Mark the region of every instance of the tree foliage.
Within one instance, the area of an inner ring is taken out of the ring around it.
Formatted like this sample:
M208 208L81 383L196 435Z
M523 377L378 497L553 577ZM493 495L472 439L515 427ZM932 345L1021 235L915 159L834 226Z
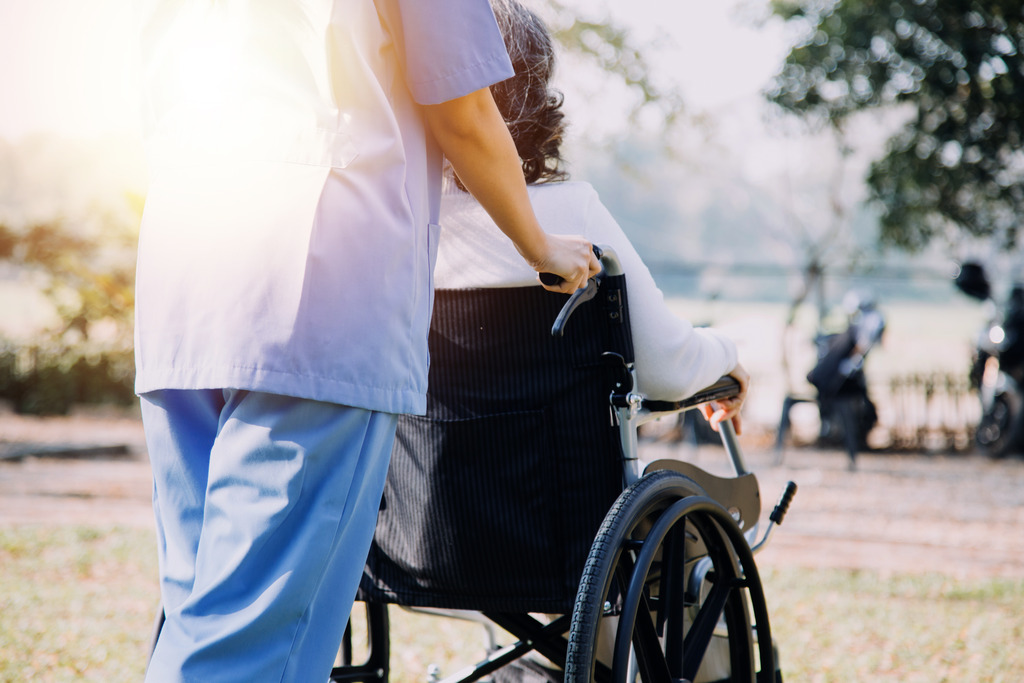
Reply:
M47 331L51 344L72 345L89 340L97 326L103 325L107 332L104 344L121 348L131 348L134 296L134 253L136 236L134 231L105 222L98 234L71 227L65 220L56 219L14 228L0 223L0 262L8 262L33 279L50 302L60 320L58 327Z
M964 233L1001 240L1008 247L1019 242L1018 216L1024 215L1024 7L1019 0L772 0L772 11L803 30L804 38L790 53L767 95L771 101L818 124L840 127L852 114L869 109L906 107L910 118L889 141L886 154L872 165L867 178L872 198L882 206L881 233L882 242L913 250L936 238Z
M0 223L0 263L13 267L23 280L35 285L52 305L58 323L36 332L30 344L16 343L0 337L0 399L9 400L17 412L37 414L65 414L73 403L129 403L134 399L132 341L135 230L106 218L92 231L82 224L56 219L14 227Z

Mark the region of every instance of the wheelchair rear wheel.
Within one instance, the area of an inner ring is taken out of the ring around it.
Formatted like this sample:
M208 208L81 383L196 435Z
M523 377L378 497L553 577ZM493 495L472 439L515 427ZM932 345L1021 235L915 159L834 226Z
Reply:
M775 663L763 591L748 543L730 514L692 480L676 472L660 471L645 476L625 490L608 513L590 552L576 599L569 638L565 680L572 683L654 681L720 681L765 682L775 680Z

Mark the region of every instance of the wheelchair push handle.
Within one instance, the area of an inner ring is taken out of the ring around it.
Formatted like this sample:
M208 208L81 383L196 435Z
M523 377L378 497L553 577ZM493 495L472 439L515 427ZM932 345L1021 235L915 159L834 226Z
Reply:
M539 272L539 278L544 285L551 286L556 286L561 283L564 279L556 274L548 272Z

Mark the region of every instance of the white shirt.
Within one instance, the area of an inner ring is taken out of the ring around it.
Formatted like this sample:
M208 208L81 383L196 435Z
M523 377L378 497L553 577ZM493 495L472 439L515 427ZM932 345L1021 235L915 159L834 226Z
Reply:
M639 390L650 399L678 400L706 387L736 367L737 350L731 340L711 328L695 328L670 310L648 269L618 224L601 202L592 186L582 182L561 182L529 186L529 192L534 209L545 231L555 234L579 234L596 244L606 244L615 251L626 275L630 316ZM469 195L452 188L443 195L441 209L442 233L435 274L436 287L440 289L463 289L483 287L519 287L537 285L537 275L523 260L480 205Z
M432 264L436 249L441 157L420 116L419 105L446 101L512 76L511 66L487 0L275 0L271 2L210 2L206 0L139 0L147 138L152 174L140 237L136 316L137 392L164 389L242 388L303 397L389 412L423 412L427 378L427 333L432 302Z

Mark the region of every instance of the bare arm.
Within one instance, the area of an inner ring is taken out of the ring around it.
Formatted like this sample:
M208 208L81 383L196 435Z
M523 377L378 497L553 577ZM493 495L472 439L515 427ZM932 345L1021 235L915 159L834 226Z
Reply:
M597 273L600 268L589 242L581 237L549 235L543 231L531 206L515 145L488 89L484 88L454 100L424 107L425 118L446 157L465 186L481 204L499 227L512 241L521 255L537 272L550 272L563 277L564 283L547 289L569 293L585 285L587 278Z

